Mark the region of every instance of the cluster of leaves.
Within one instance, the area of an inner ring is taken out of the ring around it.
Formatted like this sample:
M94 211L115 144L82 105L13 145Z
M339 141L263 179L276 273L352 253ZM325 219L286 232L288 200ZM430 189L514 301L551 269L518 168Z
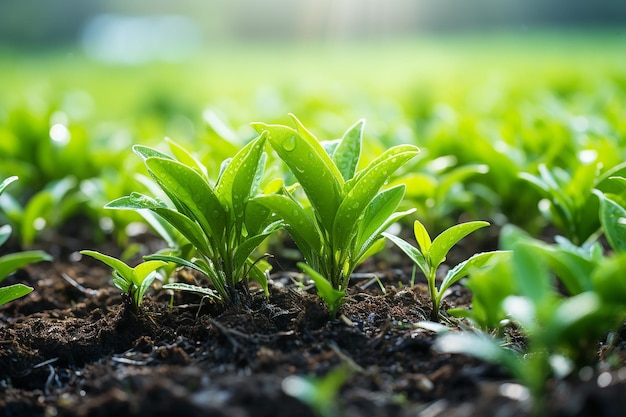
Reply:
M626 281L623 271L626 266L626 210L618 201L623 201L624 194L605 193L595 188L594 193L600 202L598 210L603 232L613 251L607 254L599 241L587 242L580 246L561 236L557 236L555 245L533 238L515 226L506 226L501 233L501 247L511 251L512 261L499 260L488 269L472 271L466 283L473 293L472 310L448 310L451 314L470 319L475 326L473 330L461 332L447 332L437 340L440 351L467 354L503 365L530 390L537 415L543 413L547 379L551 377L563 377L584 366L595 363L598 339L615 330L626 320ZM528 341L525 350L513 350L505 329L512 325L519 328ZM624 182L624 177L610 177L611 185L619 189ZM564 290L558 290L557 280ZM499 336L490 336L493 331Z
M28 264L40 261L51 261L52 257L48 254L42 251L36 250L31 251L26 251L11 253L0 257L0 282L2 282L5 278L18 269ZM1 305L30 293L33 288L20 283L10 285L0 288L0 305ZM12 228L8 225L4 225L0 227L0 246L6 243L11 233ZM3 193L7 186L18 179L15 175L4 180L0 185L0 194Z

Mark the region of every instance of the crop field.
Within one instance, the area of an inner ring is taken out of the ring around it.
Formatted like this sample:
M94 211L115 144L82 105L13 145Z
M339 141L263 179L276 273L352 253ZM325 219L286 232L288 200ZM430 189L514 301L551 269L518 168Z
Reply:
M184 61L151 61L129 65L99 62L78 48L0 50L0 416L165 415L180 413L193 416L485 416L619 416L626 407L626 119L626 39L623 31L569 31L553 32L498 32L368 41L213 43Z

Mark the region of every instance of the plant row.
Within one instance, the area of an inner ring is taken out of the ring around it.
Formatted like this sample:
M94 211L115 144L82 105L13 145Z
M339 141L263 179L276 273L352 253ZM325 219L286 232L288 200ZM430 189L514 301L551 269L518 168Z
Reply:
M539 206L546 218L565 233L552 244L538 240L510 224L502 229L499 251L478 253L448 270L440 282L436 276L452 247L469 234L489 224L478 220L451 225L433 239L422 222L414 221L415 246L388 231L391 225L415 213L415 208L402 209L407 187L395 174L420 152L415 145L395 145L361 165L364 121L357 122L338 140L320 141L294 116L295 127L273 124L253 123L259 135L221 163L217 177L212 177L208 168L191 151L168 139L169 153L136 144L133 149L149 173L142 181L148 192L134 192L106 203L106 210L134 211L162 237L169 247L144 257L145 261L133 267L118 259L89 249L81 252L96 258L114 268L114 285L128 295L129 306L139 313L144 294L158 275L166 282L162 288L194 292L229 306L244 307L249 304L248 283L255 280L268 294L269 261L258 249L273 234L285 229L300 251L304 260L297 265L310 277L333 318L337 316L345 299L352 272L361 262L384 248L386 238L399 247L425 276L432 301L432 322L439 322L441 303L451 285L462 281L472 292L472 309L448 310L447 315L471 322L471 330L461 333L429 323L420 324L444 334L437 344L442 351L467 353L504 365L529 388L540 410L547 377L564 375L595 361L598 338L616 330L626 317L626 281L621 273L626 261L626 209L626 182L621 165L602 172L598 163L589 162L579 165L573 173L540 166L537 175L525 173L518 176L546 197ZM20 252L0 258L0 279L27 262L52 259L43 252ZM176 281L175 271L179 266L195 270L207 281L190 284ZM5 302L25 294L32 289L18 284L2 288L0 301ZM528 341L524 351L511 350L507 336L513 328L522 332ZM0 193L17 178L13 176L2 183ZM610 246L605 249L597 240L603 235ZM11 229L4 227L1 236L5 242ZM274 169L283 163L288 169Z

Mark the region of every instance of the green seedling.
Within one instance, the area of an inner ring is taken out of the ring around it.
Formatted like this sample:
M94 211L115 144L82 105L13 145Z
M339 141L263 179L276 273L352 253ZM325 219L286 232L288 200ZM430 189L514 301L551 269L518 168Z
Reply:
M75 212L84 200L76 191L76 180L72 177L67 177L60 180L53 181L44 188L35 194L23 205L17 200L8 195L3 195L0 199L0 205L8 220L13 226L21 242L22 247L31 247L39 235L43 230L57 228Z
M2 282L5 278L18 269L28 264L41 261L52 261L52 257L48 254L42 251L36 250L31 251L24 251L5 255L0 258L0 282ZM0 306L8 302L21 297L33 291L33 288L23 284L19 283L0 288ZM0 247L9 239L12 230L9 225L4 225L0 227ZM15 175L4 180L0 185L0 193L1 195L7 186L18 179Z
M538 206L541 213L544 217L563 232L567 238L575 244L580 245L588 241L593 241L600 226L600 220L598 216L598 200L593 197L594 189L604 192L614 187L610 178L626 170L626 163L618 165L600 174L600 164L593 162L578 165L570 171L556 167L552 169L543 164L538 166L539 174L535 175L523 172L518 177L534 186L543 197Z
M410 145L401 145L390 148L364 168L358 171L361 152L364 121L360 121L347 130L340 140L322 143L292 115L297 128L280 125L252 124L260 132L268 132L268 140L278 155L288 166L306 195L308 202L303 205L285 186L280 194L263 195L252 200L271 210L283 219L285 227L302 253L310 268L306 268L317 287L318 293L328 305L331 316L335 317L344 299L351 275L357 265L366 258L382 248L384 243L381 233L393 223L414 210L395 212L405 194L405 185L399 185L380 191L392 174L420 151L417 147Z
M253 252L268 236L280 227L280 222L273 221L269 209L251 199L258 193L266 157L263 151L266 135L262 134L250 142L231 159L224 161L220 174L215 184L207 177L206 168L191 154L173 141L169 141L170 147L176 158L146 146L133 146L134 152L142 158L151 176L171 203L136 192L111 202L105 206L112 209L149 210L176 229L193 247L187 258L175 255L155 254L144 259L171 262L196 270L208 277L217 292L210 291L213 297L234 305L240 305L245 301L241 296L247 294L247 283L250 278L258 281L267 294L267 280L266 275L269 265L261 259L253 257ZM170 283L165 288L193 291L208 295L205 287Z
M350 369L345 365L341 365L331 371L323 377L307 377L295 375L289 376L284 379L282 383L282 388L285 393L293 397L310 406L317 417L335 417L341 415L336 401L339 391L351 374Z
M116 258L91 250L82 250L81 254L90 256L104 263L113 269L113 283L115 287L119 289L128 296L134 311L138 313L145 293L157 276L157 270L165 265L167 262L155 260L143 262L133 268L122 261Z
M439 267L445 260L450 249L466 236L479 229L488 226L488 222L476 221L459 224L448 228L433 240L422 223L416 220L414 224L414 232L418 245L418 249L399 237L388 233L382 234L399 247L420 269L426 277L432 304L431 320L438 321L440 306L448 288L466 276L471 270L481 268L487 265L492 258L508 256L506 251L495 251L479 253L462 262L449 270L438 288L436 284L437 271Z
M599 215L603 233L612 249L616 252L626 252L626 209L623 204L618 201L623 201L622 196L607 193L594 189L593 191L600 201ZM626 179L623 177L611 177L612 180L626 188Z
M566 259L560 263L554 263L555 252L532 239L514 227L507 226L502 231L502 246L513 251L511 261L499 260L495 266L482 272L495 275L493 281L504 276L512 278L508 295L502 300L500 308L506 312L506 317L516 324L526 339L525 347L511 348L512 341L496 339L480 331L457 333L450 332L437 339L437 347L442 351L450 353L463 353L503 365L522 383L527 386L534 401L536 415L541 415L544 410L546 382L550 377L565 377L577 368L588 364L596 353L598 339L608 332L614 330L625 318L623 297L626 297L626 283L621 272L626 265L626 256L598 259L590 275L591 290L586 290L571 296L564 296L555 290L553 265L559 265L560 271L564 265L576 266L571 261L572 248L562 249ZM474 287L474 291L480 291L480 287Z

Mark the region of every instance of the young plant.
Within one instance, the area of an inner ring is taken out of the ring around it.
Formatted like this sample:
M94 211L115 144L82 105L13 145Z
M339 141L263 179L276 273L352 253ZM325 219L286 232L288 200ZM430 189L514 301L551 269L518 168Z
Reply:
M91 250L84 250L79 253L90 256L104 263L113 269L113 285L127 295L135 313L139 311L144 295L147 290L158 275L157 270L167 263L163 261L154 260L143 262L133 268L122 261L116 258Z
M340 365L332 370L322 377L306 377L295 375L291 375L285 378L282 382L282 388L285 393L297 399L310 406L317 417L336 417L341 414L337 402L337 397L341 388L352 373L351 369L346 365Z
M28 264L41 261L51 261L52 257L48 254L42 251L36 250L31 251L26 251L8 254L0 257L0 283L9 275L18 269ZM20 283L19 283L0 288L0 306L8 302L21 297L33 291L33 288ZM0 247L8 240L11 233L11 227L7 225L0 226ZM15 175L6 179L0 184L0 193L1 195L7 186L18 179Z
M626 266L626 256L600 259L590 273L591 290L586 290L569 297L557 292L551 265L555 265L554 254L518 229L509 226L502 229L502 247L512 250L511 262L500 260L497 266L486 271L499 277L504 276L511 277L513 287L509 296L505 297L501 306L508 318L516 324L526 339L525 347L519 347L517 351L503 345L512 342L495 339L480 331L445 334L437 340L437 346L442 351L450 353L462 353L500 364L507 368L515 378L528 387L534 402L536 415L540 415L544 410L546 384L547 378L567 376L574 369L589 364L591 356L597 354L597 342L604 334L617 328L626 317L623 306L626 288L623 270ZM574 267L576 263L571 263L571 247L561 264Z
M36 193L23 205L16 199L7 194L0 198L0 205L9 222L13 224L22 246L26 248L32 246L39 235L45 229L49 230L60 226L69 216L75 212L83 202L83 198L76 191L76 179L71 176L51 182L43 189Z
M351 274L359 263L383 246L382 234L391 224L412 211L395 212L405 193L405 185L399 185L380 191L394 172L419 152L417 147L410 145L401 145L390 148L364 168L358 171L361 152L364 121L360 121L348 129L340 140L322 143L305 128L295 116L291 115L296 125L296 129L282 125L252 124L260 132L268 132L268 139L274 150L290 169L307 197L308 204L304 205L284 186L281 194L262 195L252 200L271 210L284 220L285 227L302 253L310 268L305 268L315 283L319 294L328 305L331 316L335 317L345 297Z
M414 224L414 232L419 248L413 246L398 236L387 233L382 234L399 247L420 269L426 277L432 302L431 321L438 321L441 302L445 295L448 288L467 275L473 269L482 268L494 257L509 256L503 251L495 251L476 254L452 268L448 271L438 289L436 285L437 270L446 257L451 248L466 236L474 231L489 225L489 223L482 221L476 221L459 224L449 228L432 240L422 223L416 220Z
M598 216L598 201L593 196L593 189L604 191L612 186L610 178L626 170L626 163L618 165L603 173L599 174L600 164L593 162L582 163L571 172L557 167L550 170L543 164L538 166L539 174L535 175L523 172L519 174L520 178L534 186L544 199L539 202L539 210L544 217L563 232L567 238L577 245L581 245L588 240L592 241L596 238L595 234L600 227L600 220Z
M159 254L148 256L145 260L158 260L175 263L198 271L207 276L217 292L207 292L206 288L176 283L166 284L166 288L195 291L203 295L209 295L235 305L241 305L244 301L241 296L247 294L247 281L251 278L259 282L267 294L266 270L270 267L261 260L252 257L254 251L264 239L280 227L279 222L273 222L268 209L251 199L257 194L264 168L266 155L262 150L267 136L263 134L251 141L232 158L223 162L221 171L215 183L208 178L206 169L193 155L176 143L168 141L175 158L145 146L133 146L134 152L142 158L151 176L170 202L137 193L113 201L105 206L112 209L149 210L168 223L190 242L195 250L187 257Z

